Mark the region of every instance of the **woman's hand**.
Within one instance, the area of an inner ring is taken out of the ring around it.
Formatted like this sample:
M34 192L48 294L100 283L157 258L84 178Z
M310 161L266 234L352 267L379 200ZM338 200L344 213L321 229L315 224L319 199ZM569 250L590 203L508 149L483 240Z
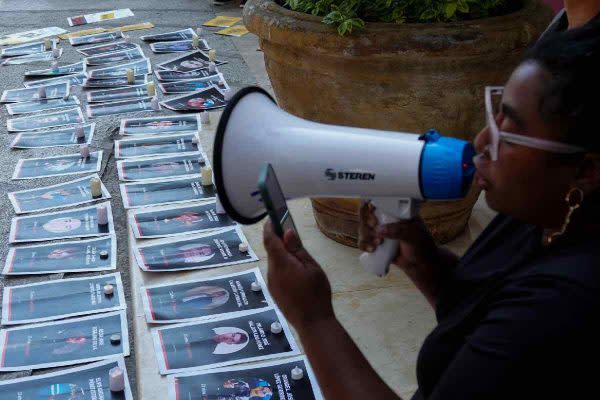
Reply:
M384 239L393 239L399 241L398 251L393 261L394 264L404 270L415 268L428 262L433 254L437 252L437 245L421 219L417 218L379 226L379 222L374 214L375 208L371 203L364 203L360 210L359 241L359 248L364 251L370 252L374 252Z
M361 207L360 214L359 237L359 248L364 251L373 252L386 239L394 239L399 241L397 253L392 262L405 272L434 307L437 299L437 293L449 271L458 263L458 257L451 252L438 246L420 218L379 226L378 221L374 214L373 204L367 203Z
M307 328L311 325L326 320L335 319L332 304L332 297L330 284L323 270L304 248L297 235L291 230L286 231L282 241L275 233L269 220L264 227L264 245L268 254L268 286L270 291L279 307L293 326L300 331Z

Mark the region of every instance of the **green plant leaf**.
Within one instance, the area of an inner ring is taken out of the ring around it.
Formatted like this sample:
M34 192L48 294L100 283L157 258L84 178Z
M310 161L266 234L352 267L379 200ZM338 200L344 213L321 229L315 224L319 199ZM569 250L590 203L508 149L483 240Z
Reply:
M457 3L447 3L445 7L445 12L446 18L451 18L455 15L457 8Z

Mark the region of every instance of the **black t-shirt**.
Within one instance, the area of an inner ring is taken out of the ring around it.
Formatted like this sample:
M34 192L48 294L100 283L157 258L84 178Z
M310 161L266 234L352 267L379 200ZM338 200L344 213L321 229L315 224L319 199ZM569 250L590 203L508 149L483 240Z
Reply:
M483 399L553 399L596 398L597 364L600 354L600 236L582 237L562 241L548 248L541 245L541 232L538 228L515 221L508 217L498 216L481 235L450 274L439 294L436 310L438 325L426 339L420 352L417 364L418 391L412 400Z

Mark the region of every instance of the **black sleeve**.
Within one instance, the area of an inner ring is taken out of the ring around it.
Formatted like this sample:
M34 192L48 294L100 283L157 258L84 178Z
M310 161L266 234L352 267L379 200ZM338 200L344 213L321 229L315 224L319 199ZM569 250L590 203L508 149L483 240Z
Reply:
M494 295L476 329L467 337L466 341L442 376L428 400L512 399L525 397L515 396L516 391L531 390L539 399L540 391L551 389L555 373L563 387L571 384L564 380L566 375L581 376L576 370L581 367L578 362L572 363L572 359L586 358L580 341L587 341L581 332L592 332L597 326L589 321L598 319L597 295L577 284L551 277L531 277L505 286Z

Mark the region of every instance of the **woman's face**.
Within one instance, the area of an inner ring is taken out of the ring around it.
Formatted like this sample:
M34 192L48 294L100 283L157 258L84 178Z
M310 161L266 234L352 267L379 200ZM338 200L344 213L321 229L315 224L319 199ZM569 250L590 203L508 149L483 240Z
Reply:
M489 130L486 126L476 137L475 145L479 153L484 153L475 160L477 171L475 181L486 193L486 201L492 209L522 221L554 229L562 224L566 211L565 196L576 179L578 163L568 161L554 154L540 150L501 141L498 152L498 161L492 161L483 149L490 143ZM555 141L565 141L564 135L556 125L549 124L541 115L540 108L544 90L550 84L551 76L536 63L528 62L519 66L514 72L505 86L501 109L497 119L498 128L502 131Z

